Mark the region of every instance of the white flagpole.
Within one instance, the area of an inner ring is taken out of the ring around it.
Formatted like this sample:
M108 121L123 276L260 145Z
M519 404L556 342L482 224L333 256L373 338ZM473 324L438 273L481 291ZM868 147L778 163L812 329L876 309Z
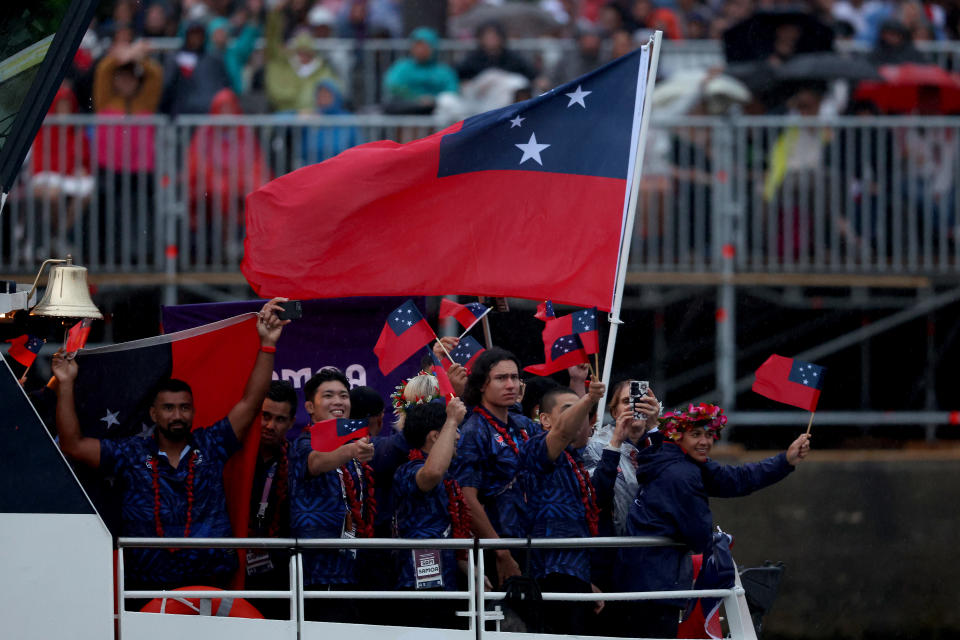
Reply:
M631 243L633 235L645 147L649 128L653 89L655 84L662 38L662 31L656 30L647 46L651 47L650 59L644 90L640 126L638 137L625 221L623 225L614 296L608 319L610 326L604 363L602 381L608 386L600 402L597 421L598 426L602 424L612 370L614 353L620 318L622 299L629 260Z

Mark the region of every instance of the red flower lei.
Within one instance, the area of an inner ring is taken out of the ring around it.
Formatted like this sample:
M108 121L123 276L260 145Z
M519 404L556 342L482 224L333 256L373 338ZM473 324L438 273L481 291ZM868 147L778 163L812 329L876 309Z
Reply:
M575 460L568 451L564 451L568 462L578 482L582 501L585 509L585 516L591 536L598 536L599 532L599 508L596 501L596 493L588 474L582 462Z
M345 491L348 508L356 528L358 537L370 538L374 537L374 520L376 512L376 501L374 495L374 485L373 470L370 465L354 459L350 461L356 465L358 475L362 474L365 485L365 496L363 485L358 490L349 469L349 462L341 467L341 476Z
M472 520L469 506L465 500L459 483L454 478L446 478L443 483L448 497L448 511L451 521L452 537L457 538L472 538ZM424 460L425 457L421 449L412 449L409 453L408 460ZM466 550L460 550L458 556L466 557Z
M474 412L478 414L493 428L500 434L503 439L516 455L520 455L518 446L508 431L500 425L498 421L481 406L476 406ZM524 429L519 430L524 442L529 441L529 436Z
M187 496L187 514L183 537L190 537L190 532L192 521L194 498L195 463L198 451L194 449L191 453L188 460L188 469L185 488ZM154 495L154 520L157 537L164 537L164 529L160 514L161 500L160 502L159 469L157 457L151 457L148 463L150 467L152 476L152 484ZM174 548L168 551L175 552Z

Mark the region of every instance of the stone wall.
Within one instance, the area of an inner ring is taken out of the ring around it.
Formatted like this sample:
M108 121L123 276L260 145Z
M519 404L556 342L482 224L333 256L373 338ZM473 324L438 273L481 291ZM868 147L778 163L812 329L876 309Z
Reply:
M786 570L780 594L764 625L769 636L821 638L953 637L960 633L960 585L956 547L960 537L960 452L951 450L862 453L816 452L782 483L745 498L710 500L716 524L735 536L734 556L739 565L759 566L766 560L785 562ZM761 457L751 454L731 457L717 456L723 462L747 461Z

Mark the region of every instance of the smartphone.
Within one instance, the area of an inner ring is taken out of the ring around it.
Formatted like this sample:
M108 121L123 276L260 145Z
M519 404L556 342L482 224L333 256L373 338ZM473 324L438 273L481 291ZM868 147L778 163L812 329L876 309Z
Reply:
M296 300L292 301L278 303L283 310L277 313L277 317L281 320L293 320L302 318L302 308L301 301Z
M630 384L630 401L632 407L643 397L646 396L649 389L649 382L632 380ZM634 418L639 419L644 418L642 414L634 409Z

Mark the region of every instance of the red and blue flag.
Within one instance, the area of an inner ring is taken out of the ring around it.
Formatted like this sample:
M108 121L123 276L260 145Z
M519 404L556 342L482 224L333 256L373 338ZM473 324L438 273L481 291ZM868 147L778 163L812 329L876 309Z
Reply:
M440 306L439 319L443 320L449 317L454 317L464 328L464 334L468 331L491 310L490 308L478 302L473 302L465 304L460 304L448 299L442 298Z
M333 451L343 445L369 435L368 419L359 419L335 418L314 423L309 428L312 449L316 451L327 452Z
M473 364L477 357L486 350L477 340L471 336L465 336L450 353L450 355L454 362L462 365L469 373L472 369Z
M822 366L792 358L788 358L773 354L756 370L752 390L764 396L776 401L810 411L815 411L819 400L826 368Z
M390 313L373 350L378 359L380 369L384 376L388 374L427 344L435 339L435 333L412 300L408 300Z
M242 270L248 282L261 297L283 296L298 299L364 295L482 295L539 299L607 310L611 307L649 68L649 46L645 46L590 73L529 100L474 116L428 137L403 144L383 140L354 147L322 163L308 166L276 179L250 194L246 202L246 238ZM424 230L439 228L453 229L424 251ZM535 228L538 244L550 250L530 251L530 231Z
M572 314L562 318L547 322L542 334L545 348L545 363L527 366L524 370L536 375L545 376L578 364L588 363L588 355L580 336L572 327Z
M6 341L11 344L7 354L17 362L25 367L29 368L33 363L45 342L43 339L29 334L24 334L18 337Z
M552 301L547 300L538 305L536 312L534 317L545 322L552 319L555 319L556 317Z

